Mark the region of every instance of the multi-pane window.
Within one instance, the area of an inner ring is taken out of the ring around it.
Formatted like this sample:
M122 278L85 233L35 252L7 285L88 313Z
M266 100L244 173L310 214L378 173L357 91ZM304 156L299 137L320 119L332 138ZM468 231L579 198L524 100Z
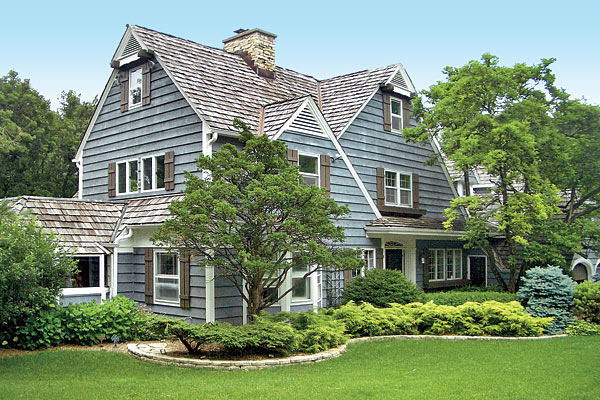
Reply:
M131 160L128 161L117 163L117 193L122 194L136 192L138 191L138 160Z
M155 288L155 300L157 303L164 302L164 303L179 304L179 264L177 255L175 254L163 252L155 252L155 258L154 262L155 268L154 282Z
M367 271L375 269L375 249L366 249L363 251L364 265L362 268L352 270L352 277L360 276L364 276Z
M391 98L391 124L392 130L398 132L402 130L403 126L403 112L402 101L398 99Z
M298 159L299 167L299 171L303 179L307 184L319 186L319 160L318 156L299 154Z
M291 272L292 278L292 302L311 300L311 296L310 277L304 278L305 274L309 272L309 266L299 266L297 267L293 267Z
M81 256L75 258L77 265L75 272L66 280L65 285L66 288L81 288L100 287L100 258L97 256Z
M142 67L134 70L130 71L129 80L129 108L134 108L142 105Z
M385 201L386 205L401 206L412 206L412 192L411 175L402 173L395 171L386 170L384 179L385 181Z
M429 255L429 280L451 280L462 279L462 251L459 249L431 249Z
M155 156L144 158L142 160L142 191L161 189L165 188L164 178L165 178L164 155Z

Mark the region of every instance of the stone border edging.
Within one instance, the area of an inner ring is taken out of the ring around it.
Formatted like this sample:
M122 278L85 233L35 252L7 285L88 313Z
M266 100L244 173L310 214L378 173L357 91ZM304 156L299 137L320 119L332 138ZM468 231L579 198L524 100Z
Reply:
M320 353L276 359L232 361L197 359L169 356L164 353L168 343L149 343L141 344L131 343L127 345L128 352L142 360L159 364L209 369L230 370L240 370L259 369L271 367L319 362L341 356L346 350L348 345L355 343L392 339L431 339L454 340L543 340L568 336L562 335L531 337L498 337L476 336L445 336L423 335L385 335L387 336L363 337L351 339L345 344Z

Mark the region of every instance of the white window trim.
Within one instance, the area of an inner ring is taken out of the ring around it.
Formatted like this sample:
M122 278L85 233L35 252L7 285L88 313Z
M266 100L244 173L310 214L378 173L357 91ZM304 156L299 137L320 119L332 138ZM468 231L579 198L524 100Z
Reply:
M394 97L390 97L390 120L391 130L392 132L401 133L403 128L404 123L403 106L403 101L400 99ZM393 108L391 103L396 102L400 103L400 114L397 114L393 113ZM400 118L400 127L402 127L398 130L393 128L393 118L395 117Z
M396 170L388 169L384 169L384 178L383 176L384 184L384 205L389 206L411 208L413 207L413 180L412 173ZM393 188L397 190L397 202L393 203L387 202L386 193L386 188ZM388 186L386 183L386 172L392 172L396 174L395 187ZM410 190L406 189L400 188L400 176L402 175L409 176L410 186ZM409 204L400 203L401 198L400 193L402 191L409 191Z
M309 157L316 158L316 174L303 172L298 172L301 174L299 175L304 175L317 178L317 187L321 187L320 164L320 156L319 154L304 152L298 152L298 168L300 164L300 156L304 156Z
M101 295L101 300L106 300L106 295L109 289L105 287L105 258L103 255L95 254L75 254L72 258L99 257L99 286L95 287L77 288L61 288L62 294L66 296L87 295Z
M174 253L164 250L155 250L153 257L153 284L154 290L153 296L154 304L170 306L180 306L180 302L179 298L180 294L180 267L181 269L180 261L180 257L178 253ZM171 301L159 299L157 298L156 281L160 278L174 279L175 276L177 280L177 293L178 301ZM166 275L157 273L158 263L158 258L159 254L174 254L176 257L177 266L177 270L175 275Z
M371 260L373 268L369 270L377 269L376 268L376 249L374 248L362 248L363 251L362 256L362 260L366 260L365 256L368 251L372 252L372 256ZM366 265L362 265L364 266L360 268L360 270L359 274L354 276L355 277L360 276L364 277L367 270L368 270Z
M154 154L146 156L139 157L138 167L139 171L138 175L138 179L140 183L138 185L140 192L144 193L165 190L165 187L157 188L157 163L156 161L157 157L164 156L164 152L160 154ZM152 189L143 189L143 182L144 174L143 165L143 161L152 158Z
M116 194L118 195L125 194L138 193L140 186L140 161L137 157L132 159L130 159L116 162ZM130 184L131 183L129 178L130 174L130 162L137 161L137 174L138 190L134 191L131 191ZM125 178L126 182L126 192L119 192L120 183L119 172L119 165L125 163L126 167Z
M293 293L293 289L290 293L291 299L291 305L306 305L313 304L313 286L314 284L313 279L318 272L314 272L303 280L307 280L310 286L309 289L309 294L308 298L303 298L294 300ZM313 266L308 266L308 267L306 272L299 273L298 275L294 276L293 268L289 269L290 275L290 288L293 287L293 279L301 277L299 275L303 275L308 272L315 268L314 264Z
M439 263L436 262L435 269L435 273L436 279L433 279L429 278L429 282L439 282L459 280L463 279L462 263L463 263L462 249L450 248L429 248L429 252L435 252L435 260L437 260L437 251L443 251L443 264L442 266L444 279L437 279L437 276L439 271L437 267ZM449 250L450 251L454 252L458 251L460 255L460 261L459 265L460 277L456 272L457 270L453 268L453 274L451 278L447 278L447 259ZM434 266L431 264L429 273ZM429 254L426 256L429 257Z
M143 76L142 66L137 67L139 68L134 68L128 71L129 82L128 87L128 109L130 110L138 108L142 106L144 93ZM140 86L140 94L141 92L140 102L134 105L132 102L131 90L132 86L131 87L132 79L132 74L140 69L142 78L142 82Z

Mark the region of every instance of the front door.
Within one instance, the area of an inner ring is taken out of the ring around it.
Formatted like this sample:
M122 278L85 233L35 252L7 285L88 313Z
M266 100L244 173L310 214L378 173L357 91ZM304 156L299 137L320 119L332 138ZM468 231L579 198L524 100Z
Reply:
M471 284L475 286L484 286L486 283L486 256L469 256L469 263Z
M399 270L404 273L403 253L403 249L386 249L385 254L385 261L386 269L395 270Z

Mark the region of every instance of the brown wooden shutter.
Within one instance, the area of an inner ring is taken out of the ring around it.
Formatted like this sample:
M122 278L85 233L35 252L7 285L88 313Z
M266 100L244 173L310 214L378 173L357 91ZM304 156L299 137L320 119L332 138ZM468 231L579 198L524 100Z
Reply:
M145 250L145 304L153 304L154 286L154 280L153 251L152 247Z
M413 204L412 208L418 209L419 207L419 176L413 172L412 177L412 188L413 200Z
M427 288L429 284L429 280L430 270L431 267L429 261L429 251L431 250L424 249L421 254L421 258L423 258L425 262L423 268L423 284L424 288ZM418 262L420 263L421 260L419 258Z
M376 251L376 269L383 269L383 260L384 256L383 249L381 248L377 248Z
M288 149L287 152L287 158L289 163L295 166L299 165L298 164L298 151L296 150Z
M108 197L115 197L116 195L116 163L109 163L108 166L108 182L107 187L108 193Z
M321 187L326 189L327 195L330 195L330 170L331 160L330 156L326 155L320 155L320 171Z
M385 173L383 168L377 168L376 172L377 194L377 205L379 209L385 205L385 184L384 177Z
M344 289L347 289L347 285L352 281L352 270L344 270L343 273L344 285Z
M120 90L121 90L120 105L121 112L125 112L128 110L129 88L129 71L122 71L120 79L121 83Z
M182 251L180 255L180 307L185 309L190 308L190 253L187 251Z
M164 178L165 186L165 190L171 191L174 190L174 151L170 151L165 153L164 162L165 163L164 167L165 174Z
M145 63L142 68L142 105L150 105L150 90L151 76L151 72L149 63Z
M404 99L402 100L403 112L403 128L409 128L410 126L410 99Z
M391 108L390 95L384 92L383 97L384 129L386 131L391 131Z

